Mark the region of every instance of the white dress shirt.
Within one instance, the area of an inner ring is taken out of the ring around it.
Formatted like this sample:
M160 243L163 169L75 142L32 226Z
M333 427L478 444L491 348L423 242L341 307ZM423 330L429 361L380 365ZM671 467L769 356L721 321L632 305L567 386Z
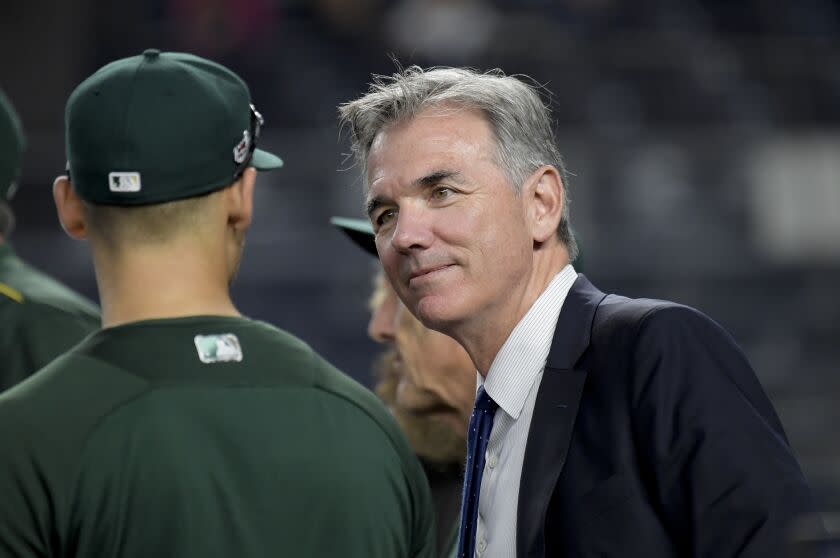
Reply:
M550 349L559 313L577 274L572 265L567 265L554 278L513 330L494 359L484 381L478 375L478 386L482 385L493 400L499 405L485 455L485 465L480 489L475 558L511 558L516 556L516 539L518 498L524 454L536 397Z

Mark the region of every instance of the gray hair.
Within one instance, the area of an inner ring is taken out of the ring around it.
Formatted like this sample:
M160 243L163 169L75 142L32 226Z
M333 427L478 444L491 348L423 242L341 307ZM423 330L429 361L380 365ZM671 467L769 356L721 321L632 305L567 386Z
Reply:
M563 182L563 210L557 232L569 253L570 260L574 260L578 253L577 243L570 225L568 189L568 174L556 144L548 106L543 102L536 87L512 76L507 76L500 70L493 70L482 74L469 69L442 67L425 70L417 66L412 66L389 76L374 76L368 93L339 107L340 122L349 127L353 154L364 176L370 148L377 134L388 125L413 118L427 108L448 104L477 109L484 114L495 136L497 147L497 164L505 173L516 192L520 192L524 182L530 174L543 165L551 165L556 168Z

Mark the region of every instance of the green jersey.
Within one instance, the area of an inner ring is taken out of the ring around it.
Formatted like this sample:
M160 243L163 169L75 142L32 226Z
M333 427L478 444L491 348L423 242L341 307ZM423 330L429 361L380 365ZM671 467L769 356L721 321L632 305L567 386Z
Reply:
M328 364L300 340L264 323L235 317L200 316L135 322L99 331L22 383L0 395L0 556L33 557L336 557L393 558L434 556L434 522L429 490L421 467L384 406L366 389Z
M16 256L8 244L0 244L0 392L21 381L70 348L91 332L99 328L100 321L98 309L90 302L63 285L23 262Z

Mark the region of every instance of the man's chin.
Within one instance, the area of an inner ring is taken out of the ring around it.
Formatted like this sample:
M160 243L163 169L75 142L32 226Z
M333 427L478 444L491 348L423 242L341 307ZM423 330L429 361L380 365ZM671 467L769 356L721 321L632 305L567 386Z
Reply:
M435 419L439 421L456 433L463 432L462 438L466 444L466 432L467 428L464 426L463 419L457 411L451 410L448 412L439 414Z
M453 310L454 304L445 301L444 297L437 297L427 296L420 300L415 307L413 313L418 320L426 327L435 331L446 333L452 326L452 324L458 321L454 315Z
M460 432L460 428L452 428L457 422L449 421L448 416L455 415L452 411L447 412L442 409L416 412L400 408L393 410L396 418L408 440L417 455L432 462L441 464L460 463L465 459L466 445L465 432Z

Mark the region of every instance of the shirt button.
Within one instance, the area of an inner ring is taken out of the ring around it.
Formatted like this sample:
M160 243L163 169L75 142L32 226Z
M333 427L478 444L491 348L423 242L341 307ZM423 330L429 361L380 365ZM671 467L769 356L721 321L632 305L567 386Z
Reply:
M486 541L483 538L478 541L477 549L477 553L480 554L484 553L486 549L487 545Z
M491 470L492 469L495 468L498 463L498 458L495 454L491 454L487 460L487 464Z

